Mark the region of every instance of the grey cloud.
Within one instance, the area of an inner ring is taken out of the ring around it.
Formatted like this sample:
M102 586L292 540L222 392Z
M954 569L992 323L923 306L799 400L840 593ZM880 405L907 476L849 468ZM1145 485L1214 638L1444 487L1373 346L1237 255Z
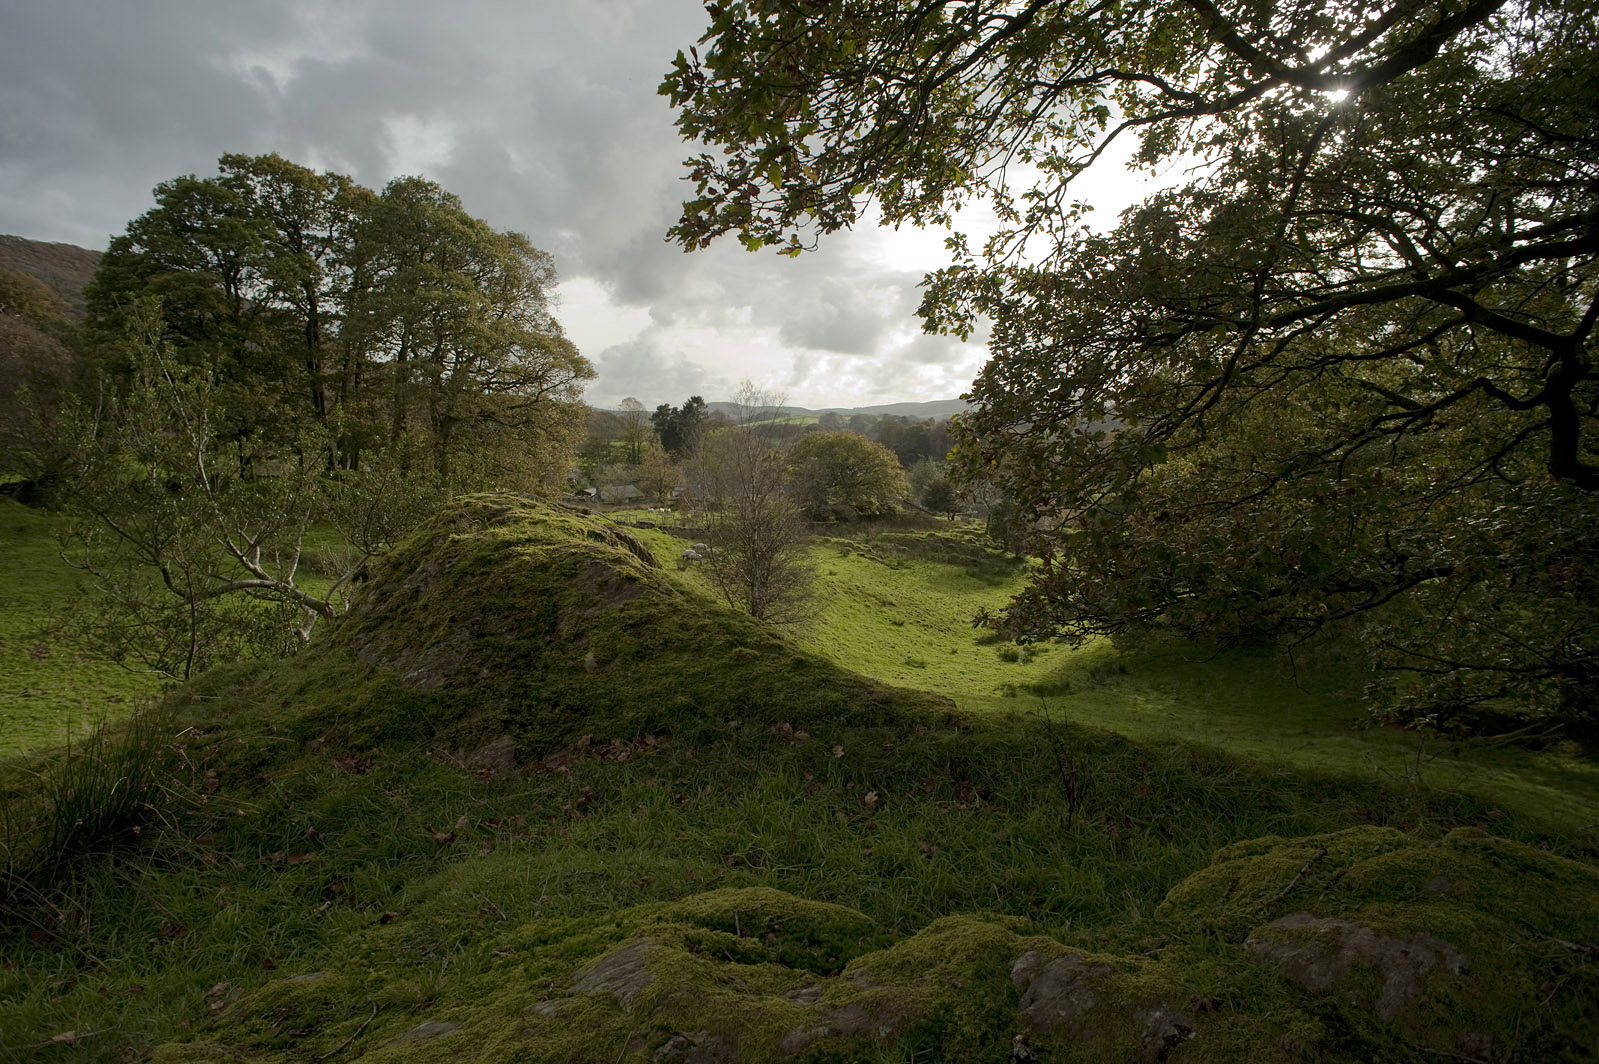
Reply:
M792 345L852 355L869 355L875 352L883 336L892 325L904 321L909 312L902 287L896 284L873 283L877 278L850 280L831 276L816 285L800 299L789 304L779 331L780 339Z
M680 160L697 149L680 141L667 104L655 92L676 50L695 43L706 18L699 0L568 0L516 5L460 0L451 4L403 0L262 0L248 4L161 0L137 4L68 0L0 0L0 224L0 231L97 247L151 205L150 187L185 172L210 173L222 152L274 153L381 188L404 165L388 135L396 120L448 127L449 149L425 171L496 228L519 230L554 255L563 278L591 277L619 305L645 308L662 328L765 329L783 345L869 360L914 311L920 274L883 269L869 259L867 234L837 234L818 252L795 260L746 252L729 241L689 256L663 239L687 191ZM698 364L662 348L665 332L648 333L597 358L605 381L614 371L643 374L668 392L714 390L707 373L736 380L742 372L722 354L700 351ZM826 381L798 365L790 376Z
M665 401L677 405L692 394L700 394L712 399L731 394L731 386L713 370L688 358L657 330L647 329L633 340L606 348L594 361L598 374L608 386L594 400L602 405L611 405L627 394L637 397L651 409Z

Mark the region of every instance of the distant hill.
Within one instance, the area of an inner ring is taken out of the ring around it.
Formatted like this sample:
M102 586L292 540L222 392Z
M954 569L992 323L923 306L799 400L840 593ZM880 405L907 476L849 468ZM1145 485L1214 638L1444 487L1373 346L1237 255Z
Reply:
M856 414L876 417L891 416L906 417L915 420L932 419L941 420L968 409L968 404L960 398L922 402L906 402L855 408L830 407L817 409L789 406L781 407L782 415L798 417L816 416L826 413L834 413L846 418ZM737 409L737 404L726 402L709 402L706 408L713 412L731 413Z
M11 235L0 235L0 268L8 268L35 278L47 285L65 300L76 319L81 321L86 312L84 290L98 266L102 253L66 243L44 242Z

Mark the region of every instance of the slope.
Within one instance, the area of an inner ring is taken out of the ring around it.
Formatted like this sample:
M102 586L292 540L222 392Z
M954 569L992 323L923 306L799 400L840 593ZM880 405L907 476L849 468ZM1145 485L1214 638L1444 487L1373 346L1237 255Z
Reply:
M1275 770L1180 743L1135 743L1104 732L1019 718L966 719L939 698L869 682L798 650L663 571L633 536L601 519L501 495L462 500L371 572L360 604L324 644L295 659L212 672L123 735L57 766L9 764L0 773L8 811L6 915L0 929L0 1049L27 1060L435 1060L685 1061L1242 1059L1583 1059L1594 1042L1599 874L1567 845L1507 817L1487 836L1488 810L1466 799Z

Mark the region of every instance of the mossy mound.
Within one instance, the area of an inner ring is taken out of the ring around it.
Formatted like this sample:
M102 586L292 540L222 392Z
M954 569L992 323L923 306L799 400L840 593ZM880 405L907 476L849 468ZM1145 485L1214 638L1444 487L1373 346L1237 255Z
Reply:
M490 769L536 758L590 735L604 737L673 734L730 720L784 722L797 729L822 720L840 724L879 724L901 709L948 709L948 702L922 693L886 688L793 647L770 629L674 582L636 536L604 518L515 496L483 495L459 499L375 566L354 608L337 626L322 656L340 675L303 686L300 696L315 702L318 687L341 689L341 704L312 718L325 737L356 747L405 739L444 740L467 761ZM349 666L364 667L372 675L356 683Z
M722 890L591 919L524 926L496 941L492 964L445 999L395 991L372 969L282 978L229 1006L191 1041L163 1047L154 1058L167 1063L323 1059L333 1052L361 1061L494 1061L807 1062L876 1060L1213 1062L1245 1060L1588 1060L1599 1041L1599 973L1580 945L1599 936L1596 870L1476 832L1457 832L1434 844L1378 828L1239 844L1173 890L1162 912L1167 942L1138 956L1096 953L1032 931L1024 919L979 915L947 916L896 942L860 913L769 889ZM1562 909L1548 911L1543 892L1570 892Z
M1483 1060L1591 1058L1599 1049L1599 949L1599 869L1473 829L1457 829L1438 841L1424 843L1393 829L1365 827L1299 840L1261 839L1226 847L1211 866L1171 890L1159 913L1176 934L1213 933L1273 968L1310 999L1347 1004L1350 1024L1373 1038L1388 1030L1439 1055Z

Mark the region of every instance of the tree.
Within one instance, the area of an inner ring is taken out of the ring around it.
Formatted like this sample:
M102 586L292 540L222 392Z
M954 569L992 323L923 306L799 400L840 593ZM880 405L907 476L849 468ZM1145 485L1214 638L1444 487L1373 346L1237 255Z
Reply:
M782 401L764 394L746 381L737 396L730 424L708 431L689 469L689 497L710 551L702 564L728 604L763 620L784 623L799 620L809 594L811 573L803 552L807 533L799 506L788 491L788 458L777 442L773 418Z
M215 178L181 177L156 187L156 205L113 239L89 288L89 329L99 340L103 370L124 380L128 316L144 297L160 298L165 341L175 359L209 369L220 407L218 429L268 449L292 450L302 430L337 428L338 454L353 468L374 448L402 456L409 469L459 482L549 487L565 475L582 429L581 382L593 373L550 313L553 261L519 234L498 232L464 212L457 198L427 180L401 177L377 194L340 175L318 173L274 156L225 155Z
M619 409L619 416L621 424L621 436L626 452L627 464L638 465L644 460L646 442L650 436L649 417L643 404L636 397L627 397L622 402Z
M365 558L388 547L446 492L490 486L553 490L564 481L586 414L578 389L591 370L550 314L553 263L518 234L497 232L463 212L457 199L429 182L400 178L378 195L338 175L319 174L274 157L223 156L218 178L182 177L156 188L157 205L112 241L87 294L100 381L97 398L69 418L68 557L95 576L104 598L80 628L107 655L183 677L215 661L291 649L308 641L315 623L338 612L347 583ZM320 551L325 569L309 584L302 573L306 535L314 523L333 528L343 543Z
M669 502L674 491L682 486L683 478L681 469L672 463L670 457L658 443L651 441L643 452L642 460L638 465L638 486L644 494L662 504Z
M649 419L663 448L675 459L680 460L694 456L697 452L707 424L708 414L703 397L692 396L680 407L673 407L669 404L660 404Z
M928 482L920 497L922 505L953 520L954 515L959 511L959 500L956 488L948 478L941 476Z
M334 616L344 587L369 552L355 554L341 573L319 575L317 591L310 590L299 580L306 536L323 509L317 505L323 468L315 445L270 476L243 476L255 454L218 428L222 408L214 371L177 360L163 340L158 301L148 299L130 309L127 360L133 375L127 389L90 413L78 407L65 426L75 464L67 481L65 507L70 522L63 544L66 559L95 578L99 599L79 611L74 628L92 648L108 658L184 679L220 660L285 651L308 640L317 621Z
M1599 32L1588 0L1369 0L1337 5L1168 0L1126 5L935 0L911 5L861 2L838 8L718 6L698 57L680 57L662 88L682 110L679 128L719 149L689 161L698 190L672 235L689 248L726 233L794 255L874 205L887 223L950 223L964 201L986 195L1001 229L978 248L956 237L956 264L930 277L921 312L926 327L967 335L980 319L992 320L991 355L958 428L958 469L1015 503L1028 546L1044 563L1000 623L1020 636L1135 637L1158 629L1223 640L1270 636L1295 642L1357 623L1382 670L1381 699L1412 717L1440 721L1487 702L1577 719L1599 704L1599 383L1592 336L1599 316L1599 83L1590 75ZM1151 195L1107 233L1086 228L1071 182L1124 138L1137 137L1137 164L1192 174L1186 183Z
M788 453L795 498L813 519L824 520L845 511L862 519L893 515L897 502L910 494L910 487L899 461L889 449L854 432L811 432L799 440Z

